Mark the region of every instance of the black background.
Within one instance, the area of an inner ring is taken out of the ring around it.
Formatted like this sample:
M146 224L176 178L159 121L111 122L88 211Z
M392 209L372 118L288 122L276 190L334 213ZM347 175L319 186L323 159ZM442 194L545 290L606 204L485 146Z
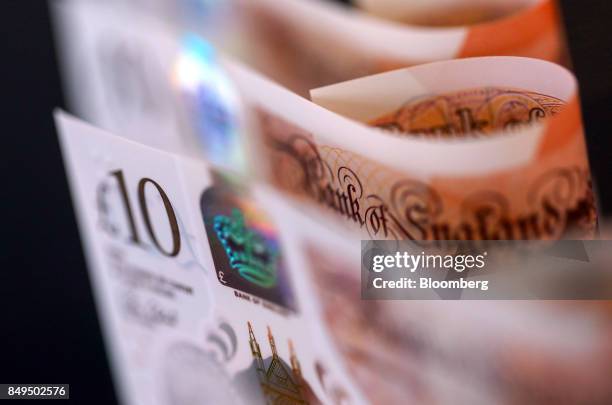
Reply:
M71 383L71 402L87 404L111 404L116 402L90 287L52 117L52 108L64 105L56 64L54 47L47 5L43 0L2 0L0 7L0 58L2 137L0 142L2 210L0 214L2 263L0 273L0 383ZM592 167L597 179L602 212L612 214L612 188L608 175L612 166L612 117L608 111L612 103L612 2L605 0L562 0L568 36L575 70L581 85L583 110Z

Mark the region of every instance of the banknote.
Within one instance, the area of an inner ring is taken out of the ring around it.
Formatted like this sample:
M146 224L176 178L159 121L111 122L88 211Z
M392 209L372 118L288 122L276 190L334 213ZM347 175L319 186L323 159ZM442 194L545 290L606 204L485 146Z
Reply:
M92 123L127 138L147 145L194 158L203 158L213 163L239 171L245 167L243 118L238 94L217 64L217 55L213 43L223 47L224 41L232 41L233 30L219 31L203 40L199 30L189 28L189 24L181 25L179 19L163 13L170 8L181 8L175 2L161 1L144 5L137 1L127 3L68 0L52 4L65 84L72 112ZM206 24L211 29L215 24Z
M231 174L211 170L205 162L171 154L133 142L94 127L64 113L56 112L56 119L87 257L92 284L121 403L162 405L287 403L291 404L364 403L362 396L337 359L335 350L321 332L323 326L310 308L313 295L302 278L307 274L297 246L282 230L292 224L281 224L275 213L281 209L262 203L256 193Z
M286 223L291 223L291 240L304 247L310 284L314 286L316 299L309 300L326 326L325 331L339 353L339 359L371 403L455 403L488 404L523 403L546 404L552 401L561 403L606 402L612 393L604 380L597 376L609 374L610 345L609 340L610 311L607 302L467 301L455 302L362 300L361 283L357 270L361 263L359 245L353 232L337 227L296 205L283 204L278 210ZM270 205L283 195L269 190L264 201ZM568 381L582 380L584 375L585 385L572 384Z
M532 57L565 63L565 49L555 0L513 1L508 0L484 1L475 0L467 1L442 0L426 1L370 1L358 2L364 9L346 7L324 0L286 0L281 7L275 0L237 0L245 15L244 25L249 28L249 37L258 51L247 62L271 78L301 95L307 96L309 89L393 69L441 60L479 56L507 55Z
M560 68L551 67L547 63L505 58L490 66L482 60L465 61L450 75L443 68L413 67L409 73L381 81L374 79L333 86L329 98L324 88L313 92L315 101L338 114L366 124L401 108L409 99L493 87L526 91L561 100L567 105L550 120L539 120L542 113L558 111L554 100L531 99L517 103L505 103L499 119L525 121L526 113L516 114L527 107L535 123L518 127L512 136L490 136L491 141L474 143L411 143L407 138L395 139L327 112L255 75L223 74L228 64L207 46L191 36L185 37L159 21L142 17L138 25L129 23L131 14L114 13L109 9L68 3L66 19L76 25L71 38L82 38L81 51L72 55L81 65L76 76L81 78L77 101L81 115L103 127L134 140L180 154L244 168L245 154L261 165L271 164L270 178L283 189L314 202L363 230L368 237L431 239L557 238L570 228L582 229L579 235L593 235L595 218L573 77ZM247 130L242 107L263 127L266 141L264 148L244 149ZM477 125L477 114L454 111L459 127ZM246 107L237 93L246 94ZM108 63L105 54L117 55ZM487 80L488 74L497 78L495 83Z
M473 89L467 89L456 93L428 96L421 96L407 102L399 109L369 122L370 125L388 130L397 134L409 134L419 136L445 138L487 135L502 130L520 129L520 126L532 124L556 115L566 103L558 98L519 89L487 87Z
M268 166L267 177L278 188L301 200L310 202L373 239L453 240L460 239L553 239L570 236L589 239L596 233L596 216L576 90L576 82L570 72L557 65L533 59L506 57L489 57L440 62L381 74L313 90L312 95L315 105L272 83L254 72L237 65L228 64L228 70L260 123L263 158L260 163ZM371 121L400 108L410 99L433 94L451 94L467 89L484 87L519 88L548 96L540 101L548 105L555 99L548 112L557 111L552 117L492 132L484 139L426 139L394 135L368 125ZM522 75L509 72L530 72Z
M604 403L612 398L612 393L599 376L610 372L609 319L605 306L576 303L566 305L537 302L464 302L460 303L415 301L363 301L359 293L360 281L350 275L352 264L314 243L310 248L312 268L329 331L342 354L349 370L373 403L400 403L406 399L419 403L448 403L495 404L518 403L542 404L559 403ZM586 385L582 386L570 382L584 379ZM331 288L338 285L345 286L341 290Z

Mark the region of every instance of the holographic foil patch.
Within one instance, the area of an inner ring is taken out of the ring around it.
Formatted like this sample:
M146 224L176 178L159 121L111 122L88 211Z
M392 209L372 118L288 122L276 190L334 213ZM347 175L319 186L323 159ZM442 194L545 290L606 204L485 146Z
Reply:
M205 41L194 35L188 35L184 39L180 54L173 70L173 82L183 99L191 125L202 145L206 158L216 165L239 170L244 166L244 159L240 120L240 98L233 84L223 70L222 66L218 62L214 48Z
M276 229L266 216L245 194L228 183L220 183L204 191L200 200L202 214L218 279L221 284L261 298L291 310L295 309L294 299L285 262Z

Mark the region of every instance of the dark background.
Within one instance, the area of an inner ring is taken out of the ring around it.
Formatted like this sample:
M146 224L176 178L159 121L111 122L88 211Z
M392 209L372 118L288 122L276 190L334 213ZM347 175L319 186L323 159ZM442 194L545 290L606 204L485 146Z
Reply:
M0 143L2 208L0 222L2 228L0 280L0 383L70 383L72 403L113 405L115 396L90 287L52 117L52 108L64 105L59 79L47 5L44 0L2 0L0 7L0 58L2 137ZM575 71L581 84L583 111L592 167L597 181L602 213L612 214L612 186L608 177L612 164L612 116L608 111L612 103L612 2L605 0L562 0L567 31Z
M113 405L116 401L92 295L52 116L53 107L64 105L59 78L47 4L45 0L2 0L0 4L0 57L2 137L0 144L0 156L2 163L2 205L1 220L2 232L0 281L0 383L70 383L71 403Z

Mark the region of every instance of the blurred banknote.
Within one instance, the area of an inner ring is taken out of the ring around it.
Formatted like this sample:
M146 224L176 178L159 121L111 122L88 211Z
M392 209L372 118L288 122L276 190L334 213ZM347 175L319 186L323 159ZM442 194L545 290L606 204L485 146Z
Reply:
M359 7L349 8L323 0L285 0L281 6L275 0L236 0L245 14L245 25L251 29L250 39L257 47L249 62L280 83L305 96L309 89L392 69L441 60L478 56L507 55L533 57L558 62L565 59L561 28L554 0L534 0L522 1L502 0L488 1L426 0L410 1L388 0L362 0L354 2Z

